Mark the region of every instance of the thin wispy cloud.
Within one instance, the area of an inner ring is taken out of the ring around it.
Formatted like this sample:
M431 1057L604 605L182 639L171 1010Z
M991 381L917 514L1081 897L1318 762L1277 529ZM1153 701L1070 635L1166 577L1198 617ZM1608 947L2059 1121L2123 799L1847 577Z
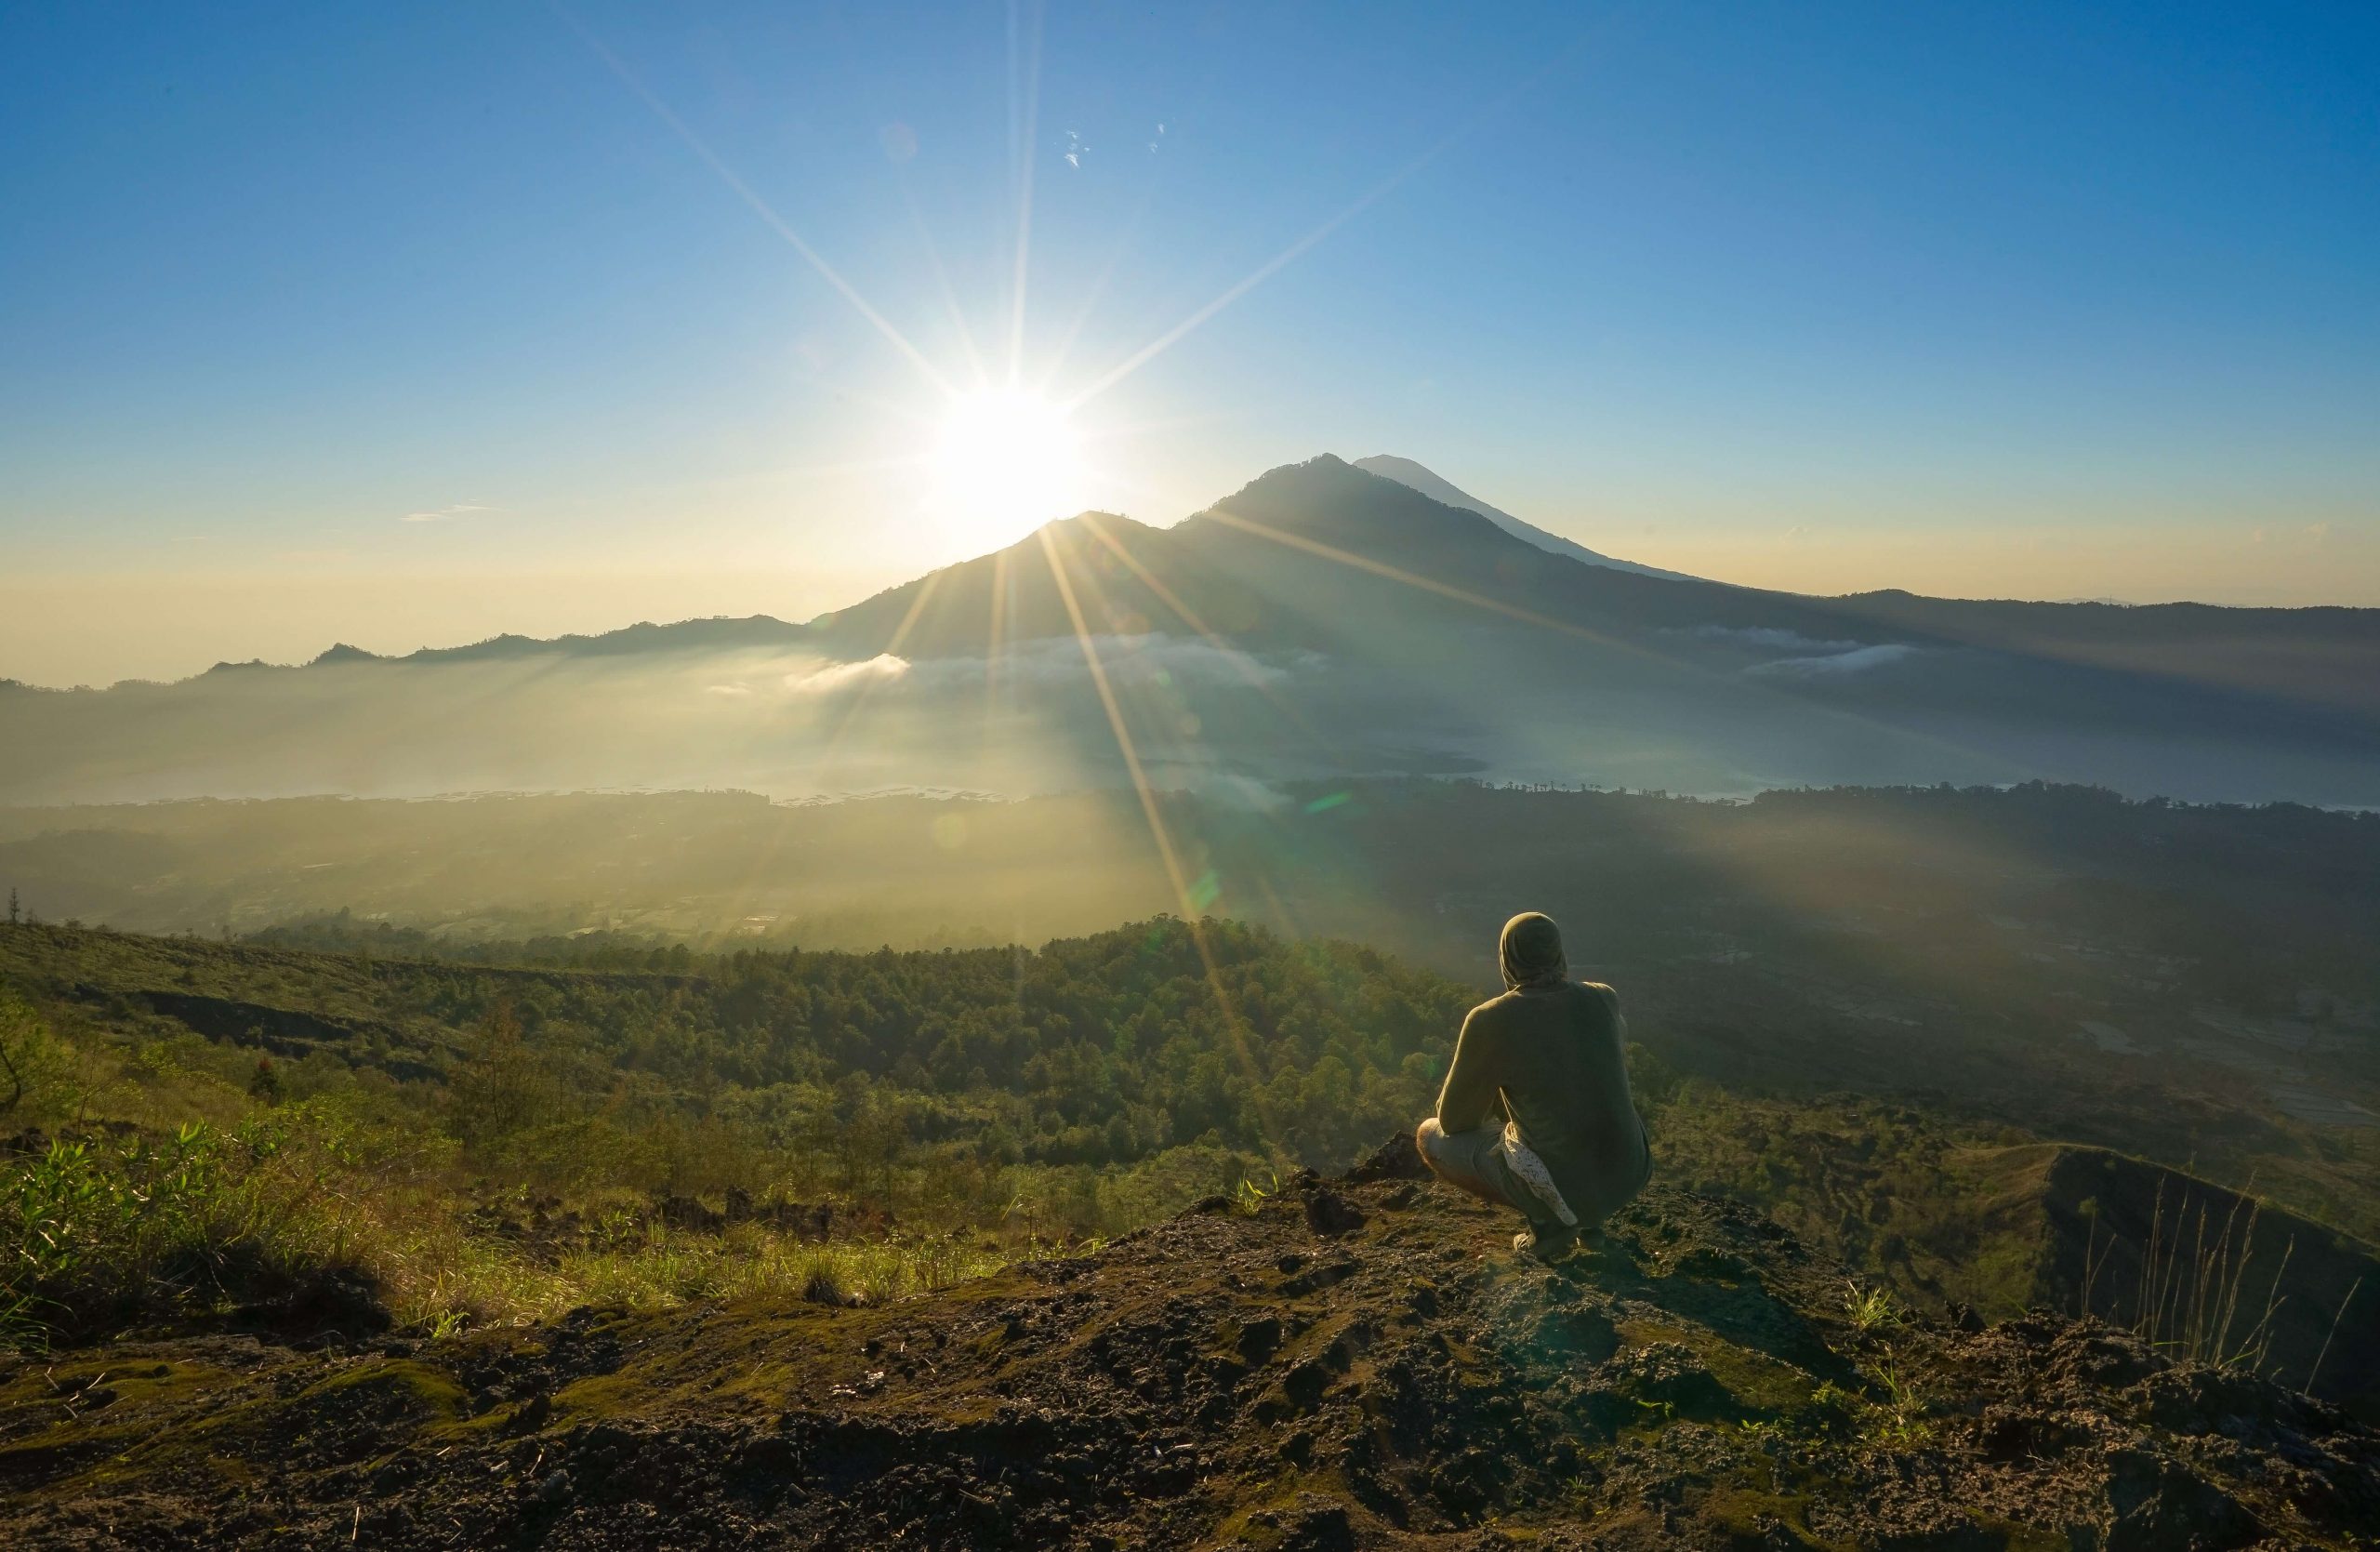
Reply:
M1804 656L1849 652L1871 643L1847 640L1816 640L1788 629L1766 627L1731 627L1703 623L1683 633L1708 640L1718 641L1757 649L1792 652Z
M402 521L408 523L434 523L446 522L499 510L487 504L457 503L440 509L410 512L403 515Z

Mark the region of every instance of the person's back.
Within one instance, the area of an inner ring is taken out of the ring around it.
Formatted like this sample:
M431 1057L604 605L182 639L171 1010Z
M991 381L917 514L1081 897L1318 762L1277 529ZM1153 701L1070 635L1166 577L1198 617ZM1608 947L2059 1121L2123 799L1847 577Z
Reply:
M1542 1161L1566 1201L1582 1224L1600 1221L1637 1194L1649 1174L1648 1147L1627 1078L1617 995L1606 986L1566 981L1554 986L1514 988L1474 1009L1465 1022L1437 1117L1448 1133L1467 1131L1493 1121L1499 1100L1524 1145Z
M1650 1151L1628 1081L1623 1053L1625 1026L1610 987L1570 982L1557 926L1542 914L1526 913L1507 922L1499 945L1506 992L1473 1009L1463 1023L1435 1115L1417 1129L1415 1141L1438 1176L1486 1200L1515 1207L1532 1225L1514 1240L1515 1248L1558 1254L1580 1227L1591 1228L1643 1189L1650 1172Z

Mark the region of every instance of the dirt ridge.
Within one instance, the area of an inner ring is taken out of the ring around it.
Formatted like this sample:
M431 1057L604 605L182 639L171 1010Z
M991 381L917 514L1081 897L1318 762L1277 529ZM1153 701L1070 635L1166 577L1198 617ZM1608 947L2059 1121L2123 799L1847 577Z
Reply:
M1393 1145L1335 1181L1304 1173L1250 1211L1219 1198L1087 1256L1038 1262L882 1308L833 1308L784 1298L640 1315L584 1309L552 1324L431 1344L384 1336L308 1352L241 1337L125 1342L0 1370L0 1515L25 1546L673 1547L677 1546L1360 1547L2349 1547L2380 1520L2380 1434L2337 1409L2235 1371L2178 1367L2122 1332L2043 1312L1986 1330L1861 1305L1846 1275L1749 1208L1659 1187L1613 1222L1602 1246L1551 1267L1513 1258L1507 1220L1415 1177L1409 1145Z

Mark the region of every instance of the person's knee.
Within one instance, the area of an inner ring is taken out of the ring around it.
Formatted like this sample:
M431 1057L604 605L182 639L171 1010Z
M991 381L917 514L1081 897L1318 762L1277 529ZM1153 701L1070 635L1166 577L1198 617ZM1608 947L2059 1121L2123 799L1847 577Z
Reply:
M1426 1169L1434 1175L1459 1185L1462 1184L1460 1172L1453 1168L1448 1156L1448 1134L1437 1119L1434 1116L1420 1123L1415 1132L1416 1148Z

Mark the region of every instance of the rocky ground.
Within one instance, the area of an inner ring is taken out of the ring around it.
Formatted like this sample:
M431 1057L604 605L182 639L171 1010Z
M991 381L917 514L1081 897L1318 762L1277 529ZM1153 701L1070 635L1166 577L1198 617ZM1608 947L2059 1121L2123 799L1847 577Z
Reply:
M1086 1257L1028 1264L932 1296L870 1309L776 1300L641 1316L587 1309L554 1324L424 1344L400 1337L133 1339L0 1368L0 1525L19 1546L726 1547L1707 1547L2202 1548L2369 1545L2380 1523L2380 1433L2331 1407L2238 1373L2174 1367L2123 1333L2044 1314L1996 1326L1921 1323L1871 1298L1765 1218L1731 1204L1658 1187L1612 1225L1603 1245L1550 1268L1512 1256L1509 1221L1413 1176L1409 1147L1392 1147L1342 1180L1302 1176L1254 1208L1217 1200Z

